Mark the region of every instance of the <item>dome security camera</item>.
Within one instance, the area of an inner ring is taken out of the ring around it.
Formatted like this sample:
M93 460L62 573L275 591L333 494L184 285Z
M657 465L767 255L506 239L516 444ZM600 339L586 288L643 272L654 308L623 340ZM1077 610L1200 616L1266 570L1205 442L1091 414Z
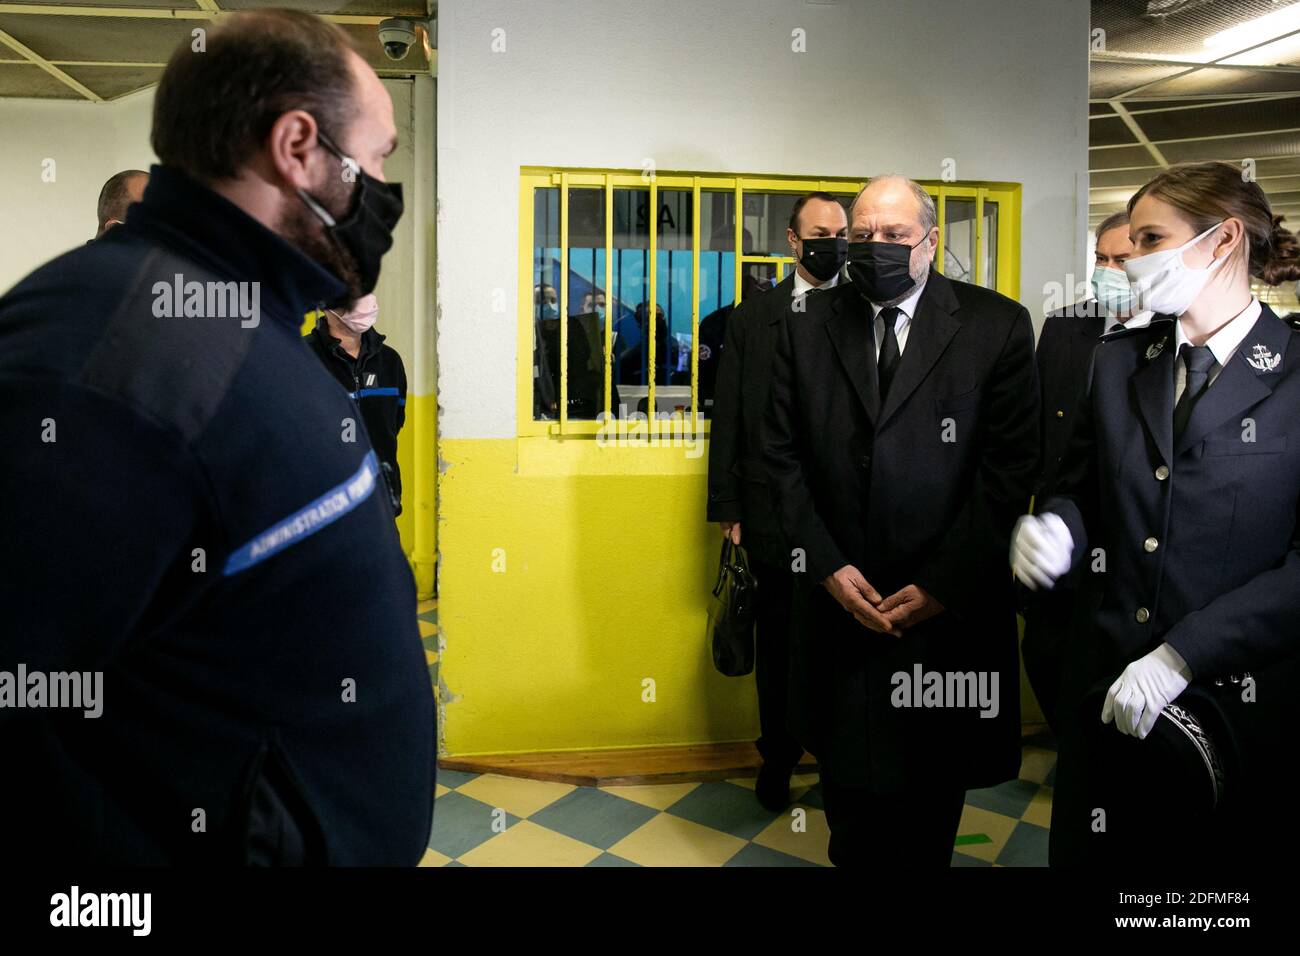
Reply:
M400 18L386 18L378 24L378 36L387 58L396 61L405 58L411 47L418 41L415 25L411 20Z

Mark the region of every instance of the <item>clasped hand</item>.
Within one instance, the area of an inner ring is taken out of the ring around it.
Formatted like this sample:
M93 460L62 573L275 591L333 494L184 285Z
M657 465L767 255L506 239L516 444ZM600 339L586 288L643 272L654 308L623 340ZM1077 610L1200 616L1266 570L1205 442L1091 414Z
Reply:
M822 581L824 587L861 625L875 631L901 638L905 629L934 616L944 610L943 605L917 585L911 584L886 597L882 596L853 565L846 565Z

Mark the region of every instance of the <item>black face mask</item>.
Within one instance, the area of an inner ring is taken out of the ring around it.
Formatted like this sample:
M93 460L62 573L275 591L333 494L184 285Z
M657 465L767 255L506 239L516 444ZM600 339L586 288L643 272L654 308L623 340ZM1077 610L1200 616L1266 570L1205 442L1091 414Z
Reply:
M402 187L397 183L386 183L367 174L354 160L347 156L322 132L318 131L319 142L356 172L357 187L353 194L350 211L343 220L338 221L315 199L303 190L299 190L299 195L312 211L324 223L328 236L354 261L360 280L359 295L364 296L373 291L377 283L382 259L392 244L392 231L403 213Z
M806 271L820 282L828 282L839 270L846 260L848 244L846 239L841 237L818 237L802 239L802 251L800 263Z
M872 302L887 302L902 296L916 284L910 273L910 257L912 250L927 240L924 236L916 245L867 241L847 243L848 275L864 296Z

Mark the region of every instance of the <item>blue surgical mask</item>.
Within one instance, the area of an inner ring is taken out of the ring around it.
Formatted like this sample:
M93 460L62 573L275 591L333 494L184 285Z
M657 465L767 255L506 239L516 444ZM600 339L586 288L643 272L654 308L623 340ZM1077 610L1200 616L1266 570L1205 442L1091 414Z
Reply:
M1099 266L1094 269L1091 282L1095 298L1109 316L1132 313L1134 305L1134 297L1126 272L1112 268Z
M605 317L605 308L602 306L595 306L595 312L602 321Z
M542 319L559 319L559 314L558 305L547 302L542 304L541 315Z

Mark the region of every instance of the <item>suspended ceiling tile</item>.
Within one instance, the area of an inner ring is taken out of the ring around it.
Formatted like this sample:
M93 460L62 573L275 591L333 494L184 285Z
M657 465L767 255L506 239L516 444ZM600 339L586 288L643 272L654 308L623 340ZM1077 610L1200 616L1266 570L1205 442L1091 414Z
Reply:
M1292 156L1276 158L1257 158L1256 167L1256 176L1261 177L1300 175L1300 157Z
M1253 65L1264 65L1295 64L1300 62L1300 34L1284 37L1239 55L1225 58L1221 62L1228 64ZM1222 51L1215 51L1211 58L1222 57Z
M1089 108L1090 116L1097 116L1112 115L1113 111L1108 103L1102 102L1089 103Z
M1155 161L1151 154L1145 147L1138 146L1107 149L1097 149L1089 151L1089 165L1092 170L1101 170L1149 165Z
M1181 2L1136 0L1092 0L1092 28L1105 30L1105 47L1108 52L1140 53L1162 56L1206 57L1205 39L1226 29L1271 13L1293 2L1278 3L1273 0L1185 0ZM1148 11L1176 11L1168 16L1151 16Z
M1133 191L1161 170L1153 165L1149 168L1144 169L1120 170L1111 172L1094 170L1090 173L1090 187L1097 188Z
M138 67L109 67L65 66L60 68L104 99L112 99L157 83L162 73L162 68Z
M1261 186L1270 193L1295 193L1300 198L1300 175L1294 176L1264 176L1258 177Z
M1159 149L1170 163L1197 162L1228 158L1238 162L1246 158L1256 159L1289 157L1300 154L1300 134L1283 134L1267 136L1246 136L1215 140L1204 140L1181 143L1160 144Z
M1300 97L1259 102L1234 103L1202 109L1180 110L1138 115L1134 117L1151 140L1171 140L1210 134L1252 133L1285 128L1300 127Z
M85 100L80 94L35 65L27 64L0 64L0 97L21 98L66 99Z
M1293 207L1300 206L1300 191L1292 190L1278 190L1269 188L1264 184L1260 184L1263 186L1271 204L1275 206L1282 206Z
M165 62L177 46L191 41L191 30L204 25L208 21L135 18L119 19L113 18L0 14L0 28L49 60L149 62Z
M1153 99L1143 94L1127 99L1123 101L1126 108L1132 113L1137 114L1147 111L1168 108L1186 108L1222 102L1222 99L1211 97L1176 99Z
M1158 66L1100 61L1093 61L1090 66L1090 97L1095 98L1111 98L1155 81L1168 79L1183 71L1185 67Z
M1089 145L1094 146L1104 146L1128 144L1133 144L1137 142L1133 133L1118 115L1113 114L1109 117L1091 120L1089 124Z
M1168 79L1144 90L1142 94L1153 96L1252 93L1300 92L1300 73L1265 72L1207 67L1180 77Z

